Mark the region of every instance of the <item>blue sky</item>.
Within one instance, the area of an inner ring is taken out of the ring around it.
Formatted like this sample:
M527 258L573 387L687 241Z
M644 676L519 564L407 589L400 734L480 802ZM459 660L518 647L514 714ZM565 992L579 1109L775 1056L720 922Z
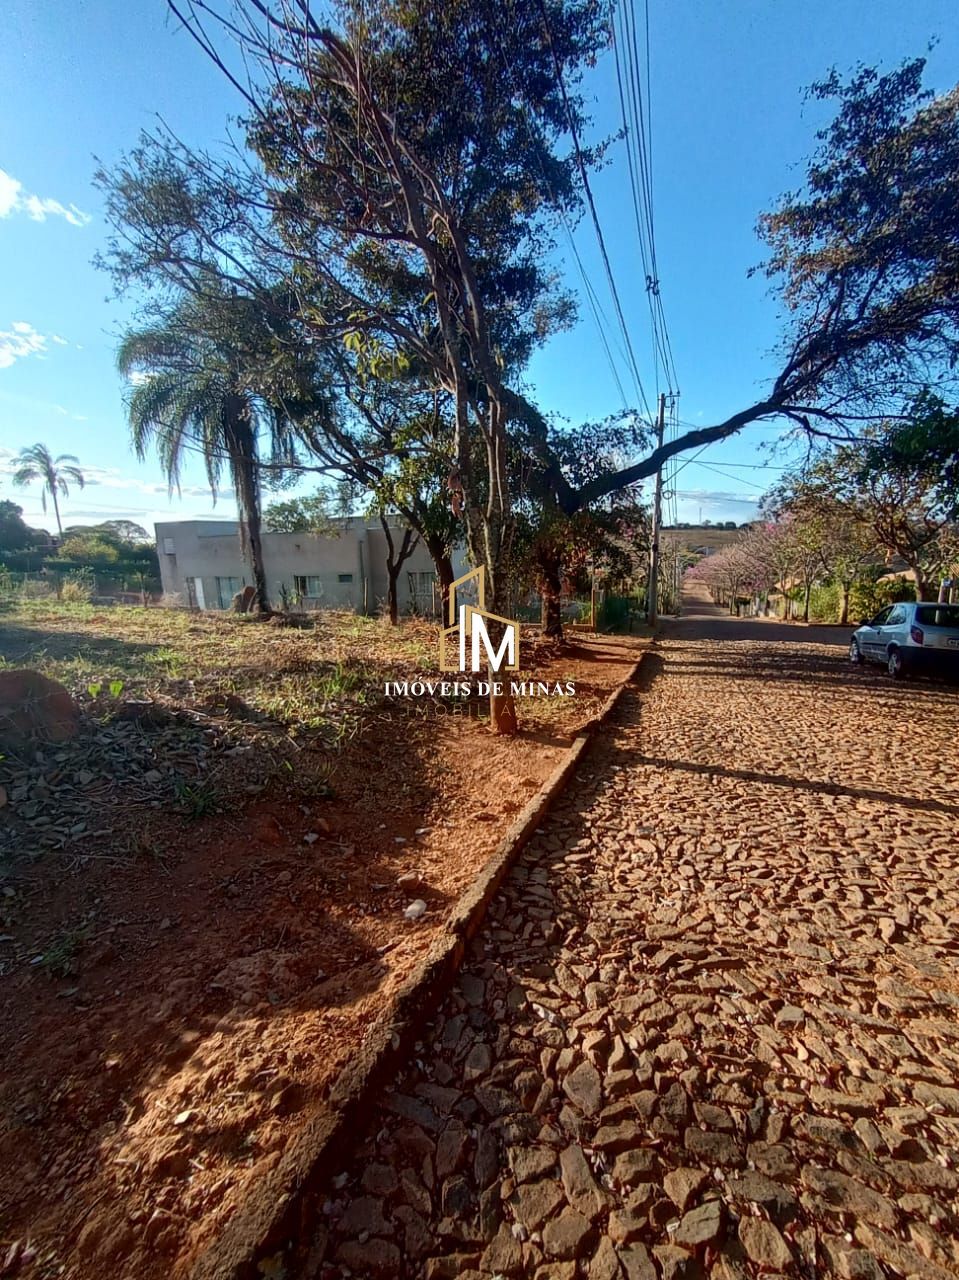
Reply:
M30 523L50 527L37 490L13 491L9 477L12 454L35 441L78 455L91 483L64 504L67 524L128 517L149 526L155 519L232 514L229 493L214 508L200 467L186 470L181 497L170 498L156 462L138 462L128 446L120 381L112 363L117 334L130 315L131 304L110 298L110 282L91 265L106 235L99 193L91 186L96 156L110 164L160 117L189 142L212 145L225 136L228 117L240 110L235 95L170 17L162 0L91 0L65 7L60 0L7 0L0 68L0 495L20 502ZM797 186L823 116L819 104L803 104L803 88L835 65L844 70L860 62L890 66L938 41L928 58L927 85L944 91L958 78L959 33L951 0L649 0L654 188L659 275L682 390L679 417L693 426L716 421L752 401L773 371L778 316L764 280L746 273L763 255L754 231L756 218L781 192ZM776 438L770 427L754 426L679 470L675 508L680 519L745 520L755 514L754 500L777 473L764 447ZM623 407L585 300L579 325L536 354L526 377L540 407L575 421L600 418ZM623 143L593 182L621 296L648 391L654 388L643 274L639 265ZM618 103L612 61L607 58L589 79L598 137L617 129ZM591 227L584 221L575 238L607 314L612 312ZM580 279L562 251L556 262L575 289Z

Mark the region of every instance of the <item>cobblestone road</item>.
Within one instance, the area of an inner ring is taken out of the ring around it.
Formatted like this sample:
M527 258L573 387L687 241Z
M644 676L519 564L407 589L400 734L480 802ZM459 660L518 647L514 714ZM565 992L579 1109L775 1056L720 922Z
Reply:
M432 1025L415 1067L389 1092L321 1209L322 1231L301 1275L626 1280L767 1276L943 1278L959 1274L959 805L958 692L846 668L844 633L823 633L706 618L670 623L643 679L502 891L454 991Z

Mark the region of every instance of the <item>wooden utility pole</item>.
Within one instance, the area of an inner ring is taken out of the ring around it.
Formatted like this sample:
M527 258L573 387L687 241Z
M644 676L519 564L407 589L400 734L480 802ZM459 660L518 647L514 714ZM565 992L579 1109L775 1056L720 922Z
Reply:
M655 492L652 519L650 560L647 595L647 620L651 626L656 623L658 615L658 588L660 557L660 540L662 493L662 464L656 471ZM657 449L663 445L665 422L665 393L659 395L657 430Z

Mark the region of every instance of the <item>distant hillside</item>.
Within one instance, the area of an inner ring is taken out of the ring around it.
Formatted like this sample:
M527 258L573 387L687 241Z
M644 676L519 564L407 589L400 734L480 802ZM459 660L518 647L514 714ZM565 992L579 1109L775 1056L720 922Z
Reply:
M685 528L663 527L663 541L670 546L678 546L693 553L707 547L710 551L738 542L745 530L739 528L727 529L719 526L710 525Z

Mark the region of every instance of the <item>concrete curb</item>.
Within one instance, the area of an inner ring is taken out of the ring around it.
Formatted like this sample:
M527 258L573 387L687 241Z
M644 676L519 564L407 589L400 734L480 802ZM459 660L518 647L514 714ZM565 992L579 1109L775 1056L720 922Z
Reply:
M447 926L377 1020L356 1057L334 1082L324 1113L307 1123L275 1166L245 1200L218 1238L203 1251L190 1272L190 1280L255 1280L263 1275L257 1261L283 1250L291 1240L308 1238L313 1227L303 1202L303 1194L335 1173L343 1160L351 1137L364 1121L374 1096L407 1058L420 1031L454 981L470 941L482 926L489 904L522 851L581 760L598 728L606 722L641 668L643 652L621 684L609 696L597 716L582 728L553 774L512 823L500 845L460 897Z

